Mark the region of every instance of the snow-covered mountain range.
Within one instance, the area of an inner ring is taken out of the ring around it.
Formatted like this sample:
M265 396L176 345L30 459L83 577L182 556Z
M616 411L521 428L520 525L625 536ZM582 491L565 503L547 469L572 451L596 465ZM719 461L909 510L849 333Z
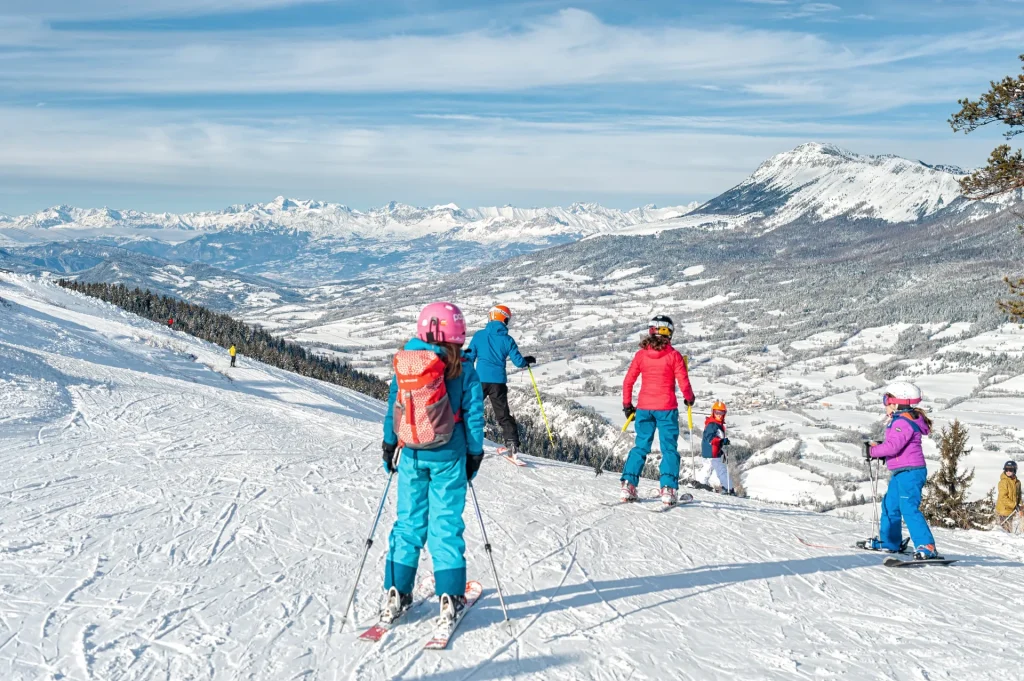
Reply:
M0 217L0 267L29 271L45 262L74 260L85 267L61 270L70 273L97 266L101 260L82 263L81 258L54 258L55 242L74 250L98 243L184 265L195 262L227 270L302 285L369 276L410 279L449 273L588 238L656 233L683 228L711 231L726 229L760 233L786 227L845 221L880 221L887 224L907 224L935 220L974 221L1000 211L1021 198L1021 191L1002 200L977 203L963 199L957 180L964 172L956 167L930 165L893 156L861 156L828 144L808 143L769 159L744 181L707 202L661 208L647 206L626 211L583 203L551 208L486 207L465 209L452 204L421 208L393 202L378 209L359 211L342 204L280 197L268 203L236 205L223 210L177 214L59 206L20 217ZM47 251L45 259L33 254L42 248Z
M147 231L182 232L175 240L184 241L200 233L228 231L257 232L293 232L306 234L316 239L370 239L413 240L430 236L485 243L543 241L561 237L575 238L614 231L625 227L681 216L698 207L700 203L664 208L650 206L624 211L593 204L576 203L566 207L545 208L489 207L463 209L454 204L423 208L392 202L383 207L363 212L338 203L291 199L280 196L268 203L234 205L224 210L177 214L140 212L132 210L86 209L60 205L33 214L11 218L0 217L0 229L47 230L50 238L73 238L75 232L110 231L114 233L137 230L143 236ZM175 241L174 235L162 234L159 238ZM62 237L58 231L69 233Z

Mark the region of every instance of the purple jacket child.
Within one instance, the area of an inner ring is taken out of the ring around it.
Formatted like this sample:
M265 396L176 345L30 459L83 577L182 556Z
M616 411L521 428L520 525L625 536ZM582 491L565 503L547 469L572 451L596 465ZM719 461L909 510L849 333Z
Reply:
M871 448L870 457L886 459L887 468L893 472L926 466L922 445L922 437L929 434L930 428L922 416L912 417L911 413L896 411L887 427L884 442Z

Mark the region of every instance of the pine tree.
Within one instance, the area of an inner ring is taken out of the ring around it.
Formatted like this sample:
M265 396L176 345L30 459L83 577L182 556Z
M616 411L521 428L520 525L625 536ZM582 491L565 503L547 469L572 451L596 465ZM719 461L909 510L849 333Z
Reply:
M942 462L939 470L927 479L920 509L930 525L964 529L987 529L993 518L993 508L990 495L988 499L973 502L967 501L966 495L974 476L974 469L960 473L959 462L972 452L967 446L968 430L956 419L951 426L942 428L940 450Z
M1003 137L1010 139L1024 132L1024 73L1016 77L1009 76L1000 81L990 82L990 90L975 101L964 99L958 101L962 108L949 121L954 131L962 131L968 134L981 127L994 123L1003 123L1009 127ZM992 152L987 165L962 179L961 186L965 196L971 199L984 199L1024 187L1024 153L1020 150L1013 151L1009 145L1001 145Z

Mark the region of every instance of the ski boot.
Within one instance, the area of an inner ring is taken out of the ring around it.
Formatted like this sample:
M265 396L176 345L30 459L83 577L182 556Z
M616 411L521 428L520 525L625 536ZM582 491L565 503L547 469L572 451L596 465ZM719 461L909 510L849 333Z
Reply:
M620 501L623 502L635 502L638 498L637 487L624 480L621 482Z
M466 601L464 596L460 595L443 594L440 599L440 613L436 625L437 629L447 629L448 635L453 630L465 606Z
M412 605L413 599L412 594L403 594L399 592L396 587L392 586L387 593L380 615L380 622L389 624L394 622L400 618Z
M855 546L858 548L889 553L905 553L910 541L909 537L902 541L899 549L895 550L885 548L879 538L874 537L863 541L856 542Z
M938 554L934 544L917 546L914 555L915 560L927 560L942 559L942 556Z
M511 441L505 441L504 444L505 452L504 450L504 455L510 458L515 462L518 462L518 445Z
M669 487L661 487L661 499L664 505L669 506L674 506L677 502L677 490Z

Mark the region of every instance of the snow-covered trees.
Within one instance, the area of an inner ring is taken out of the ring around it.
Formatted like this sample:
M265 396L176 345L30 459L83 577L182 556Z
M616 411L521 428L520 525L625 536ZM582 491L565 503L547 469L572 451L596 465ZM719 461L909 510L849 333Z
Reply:
M941 468L930 476L925 486L921 508L923 514L930 524L943 527L966 529L987 529L993 518L993 506L991 497L978 501L968 501L966 496L974 475L974 470L960 472L959 467L960 461L972 451L966 447L969 431L956 419L951 425L942 429L940 446Z

